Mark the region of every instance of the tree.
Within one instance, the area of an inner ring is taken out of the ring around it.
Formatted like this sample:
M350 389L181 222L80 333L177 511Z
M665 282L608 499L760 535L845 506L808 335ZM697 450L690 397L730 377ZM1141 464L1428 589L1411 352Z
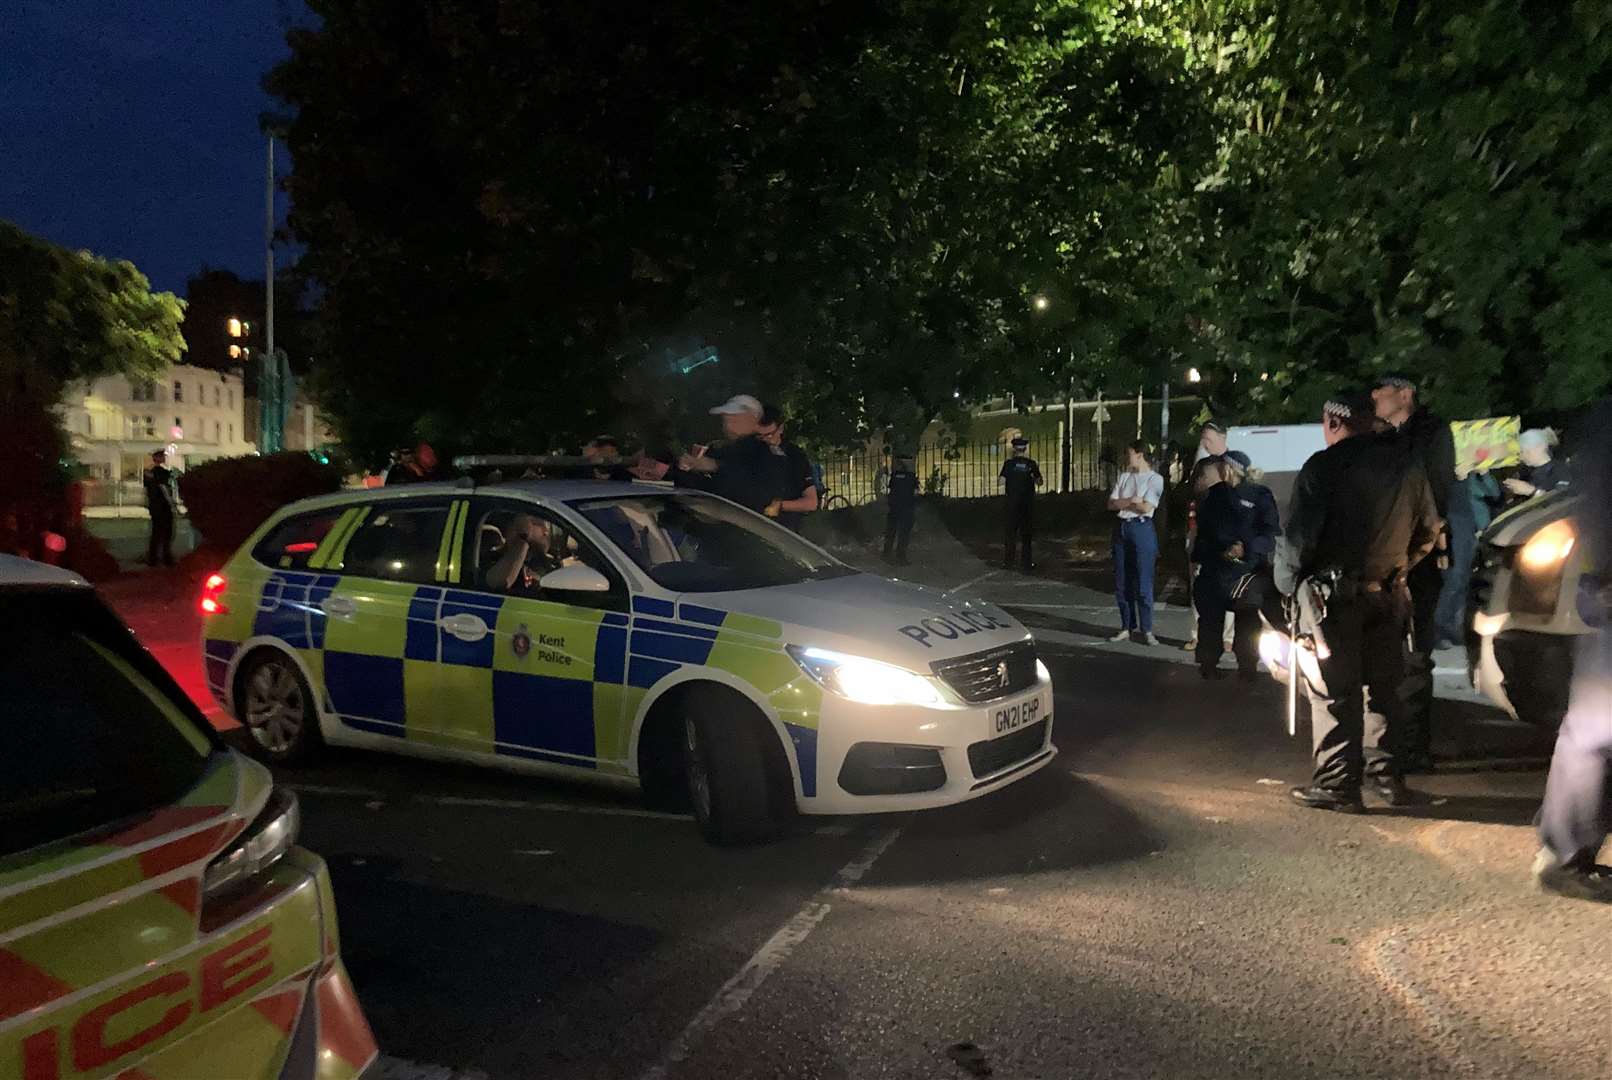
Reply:
M293 158L291 225L323 301L319 398L349 442L372 456L416 433L450 445L545 446L584 436L615 421L622 399L641 400L639 359L690 338L719 347L723 373L741 367L831 442L890 424L911 430L954 403L1001 391L1059 390L1076 370L1119 369L1188 339L1174 266L1188 248L1167 227L1191 200L1178 182L1214 144L1199 134L1196 75L1185 64L1184 39L1153 9L1101 0L797 0L545 5L315 0L320 27L291 33L292 56L267 81L292 114L281 120ZM1029 296L1053 288L1065 299L1061 325L1030 319Z
M1230 127L1221 170L1204 183L1214 242L1207 246L1217 303L1203 311L1223 356L1217 374L1237 406L1259 412L1310 415L1328 390L1395 366L1418 372L1441 410L1453 416L1569 408L1605 392L1612 380L1612 191L1605 181L1612 154L1603 134L1612 122L1612 14L1603 4L1478 0L1452 5L1354 0L1315 6L1253 0L1216 5L1208 41Z
M178 358L182 345L179 328L184 304L169 293L151 293L148 280L132 264L68 250L35 238L8 222L0 221L0 459L8 463L0 473L0 507L18 506L36 513L60 483L67 445L55 413L70 384L117 373L154 378Z

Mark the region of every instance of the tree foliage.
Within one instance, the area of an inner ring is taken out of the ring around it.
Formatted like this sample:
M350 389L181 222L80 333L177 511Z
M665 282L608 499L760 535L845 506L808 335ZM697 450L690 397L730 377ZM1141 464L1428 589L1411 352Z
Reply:
M1256 0L1220 6L1203 34L1229 130L1222 168L1205 181L1215 305L1205 313L1226 356L1219 373L1227 397L1263 417L1295 409L1308 414L1329 389L1392 367L1418 372L1439 406L1451 415L1572 407L1606 391L1612 376L1612 146L1605 136L1612 122L1612 12L1603 3L1476 0L1455 4L1347 0L1321 5Z
M66 452L66 442L54 412L71 383L117 373L157 378L179 355L182 344L179 327L184 305L169 293L151 293L148 280L132 264L65 249L32 236L8 222L0 221L0 459L8 463L0 473L0 507L35 504L47 497Z
M1079 368L1135 359L1156 337L1183 338L1172 276L1161 269L1176 249L1163 220L1184 205L1176 157L1214 149L1194 133L1197 96L1179 36L1107 0L960 2L956 0L799 0L544 5L319 0L320 27L291 35L292 58L270 75L269 88L290 106L292 225L322 291L325 332L321 400L348 438L373 453L413 430L442 441L532 445L584 435L614 419L620 399L640 399L668 342L709 342L826 437L847 438L874 425L918 426L950 403L990 393L1058 388ZM1061 301L1056 318L1030 319L1029 297L1053 289Z
M1263 420L1310 413L1324 393L1392 366L1419 371L1443 410L1457 415L1579 403L1608 384L1608 143L1611 30L1605 4L1535 0L1337 0L812 0L516 4L477 0L313 0L318 26L291 34L292 56L269 76L293 158L291 225L321 302L320 401L356 450L373 455L414 435L486 449L554 446L620 423L681 439L709 394L745 388L783 399L822 441L841 442L887 424L909 433L946 409L1000 394L1125 393L1200 366L1220 408ZM722 364L679 377L665 360L705 344L719 347Z

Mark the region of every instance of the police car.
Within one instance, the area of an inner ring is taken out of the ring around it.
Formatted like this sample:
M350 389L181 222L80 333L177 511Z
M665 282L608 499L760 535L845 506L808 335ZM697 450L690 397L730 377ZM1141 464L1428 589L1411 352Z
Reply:
M639 784L655 803L687 800L710 841L733 842L763 838L791 815L909 810L964 801L1020 780L1052 760L1052 686L1030 633L999 609L857 571L768 520L715 496L647 484L544 480L476 487L465 481L336 494L294 504L272 517L204 587L204 657L212 693L248 728L264 758L297 762L326 742Z
M176 1080L210 1077L270 1080L350 1080L377 1061L377 1048L342 964L329 875L321 858L297 846L297 802L260 764L226 748L171 680L79 578L55 568L0 555L0 831L0 1077L33 1080L116 1077Z
M1582 495L1569 489L1530 498L1497 517L1481 539L1469 597L1472 620L1466 648L1474 687L1515 718L1547 728L1559 727L1567 711L1577 637L1593 632L1581 615L1578 602L1580 579L1587 567L1585 546L1578 544L1574 516Z

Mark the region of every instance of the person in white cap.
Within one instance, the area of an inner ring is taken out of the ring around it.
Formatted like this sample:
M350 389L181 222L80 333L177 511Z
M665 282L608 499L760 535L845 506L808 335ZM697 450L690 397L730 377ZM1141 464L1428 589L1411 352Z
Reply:
M774 518L778 516L784 482L782 461L759 435L765 408L755 396L740 394L709 410L711 414L721 417L726 444L708 451L701 447L681 456L670 476L674 483L701 488Z
M1519 438L1520 456L1525 467L1525 476L1506 479L1503 483L1510 495L1526 498L1564 488L1569 485L1569 474L1561 463L1553 459L1551 449L1559 442L1554 430L1546 428L1523 431Z

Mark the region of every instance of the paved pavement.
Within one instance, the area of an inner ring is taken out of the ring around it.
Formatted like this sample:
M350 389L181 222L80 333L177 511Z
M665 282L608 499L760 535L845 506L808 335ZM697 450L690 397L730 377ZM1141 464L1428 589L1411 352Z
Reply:
M600 789L347 751L282 776L304 799L304 843L329 858L341 912L343 950L386 1057L382 1076L401 1078L796 1078L1445 1076L1605 1078L1612 1063L1612 910L1534 895L1526 881L1541 771L1465 771L1420 778L1421 805L1352 818L1290 807L1284 789L1308 774L1304 741L1286 738L1276 684L1206 683L1173 651L1101 646L1079 626L1038 630L1056 685L1054 763L1028 779L971 804L917 815L805 820L780 843L741 850L708 848L688 821ZM1444 698L1438 718L1448 737L1468 748L1513 728L1468 701ZM196 622L189 596L140 618L177 665ZM1016 574L968 586L1033 617ZM974 567L958 561L917 571L942 586L964 584ZM159 578L113 599L136 616ZM1103 626L1097 610L1054 612L1046 617Z

